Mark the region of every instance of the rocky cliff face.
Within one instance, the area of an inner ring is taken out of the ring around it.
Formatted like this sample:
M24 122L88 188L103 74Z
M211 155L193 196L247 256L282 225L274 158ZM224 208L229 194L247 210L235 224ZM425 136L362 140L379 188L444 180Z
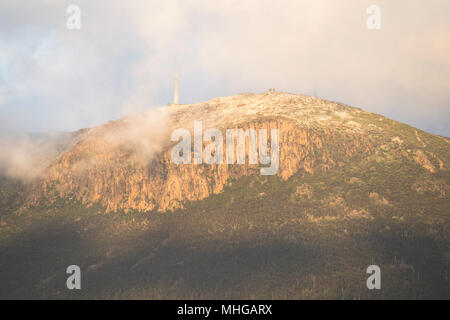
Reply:
M279 168L277 175L286 180L296 173L309 174L326 171L337 166L344 166L356 159L378 157L380 161L394 157L415 163L430 172L448 169L449 139L426 134L383 117L337 103L301 95L271 92L263 94L249 94L217 99L202 103L176 106L146 113L108 123L85 132L83 138L71 149L56 159L39 180L29 187L22 195L22 201L26 207L52 203L59 199L66 201L76 200L87 206L99 204L105 207L107 211L129 210L146 211L165 211L183 207L185 201L201 200L213 194L220 193L233 179L248 175L259 175L259 164L203 164L174 164L171 158L171 152L175 142L170 140L170 135L177 127L193 131L193 121L203 121L203 129L216 128L222 131L225 138L225 129L241 128L246 129L279 129ZM425 146L427 138L431 143L442 140L443 150Z

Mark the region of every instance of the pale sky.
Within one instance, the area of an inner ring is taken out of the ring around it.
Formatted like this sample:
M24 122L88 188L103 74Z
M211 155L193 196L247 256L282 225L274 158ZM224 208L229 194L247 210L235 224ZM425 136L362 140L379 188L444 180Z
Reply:
M436 134L450 137L450 0L370 0L313 0L303 1L225 0L140 1L80 0L1 0L0 8L0 132L21 131L64 131L93 126L131 112L154 108L173 100L173 73L174 57L178 55L180 76L180 103L192 103L247 92L263 92L272 86L280 91L312 95L372 111ZM381 10L381 30L369 30L366 26L368 5L378 5ZM66 25L69 15L65 11L71 3L81 8L81 30L69 30Z

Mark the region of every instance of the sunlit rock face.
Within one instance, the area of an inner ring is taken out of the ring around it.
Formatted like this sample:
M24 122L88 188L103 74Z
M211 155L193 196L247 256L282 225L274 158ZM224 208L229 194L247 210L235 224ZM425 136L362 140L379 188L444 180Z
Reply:
M441 170L447 170L449 149L448 139L427 134L381 116L341 104L312 97L271 91L263 94L246 94L214 99L206 102L188 105L175 105L124 118L87 130L73 148L60 155L52 163L40 178L22 192L20 199L25 207L52 203L60 199L64 201L77 201L88 207L98 203L108 211L168 211L183 207L185 202L200 200L222 192L233 180L242 176L259 175L261 164L201 164L176 164L172 161L171 152L177 141L171 141L171 133L178 128L185 128L193 134L193 121L201 121L204 129L217 128L225 135L226 129L279 130L279 168L276 173L282 180L287 180L296 173L311 175L345 165L356 160L374 156L379 161L408 161L431 173ZM443 145L442 155L425 145L423 141L423 135ZM247 142L245 155L248 161L249 146Z

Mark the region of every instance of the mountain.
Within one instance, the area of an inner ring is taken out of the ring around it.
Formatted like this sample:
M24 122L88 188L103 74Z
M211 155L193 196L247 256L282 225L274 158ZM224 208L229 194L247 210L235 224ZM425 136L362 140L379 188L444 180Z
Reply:
M0 257L3 265L1 297L142 298L360 298L450 298L448 276L450 257L449 245L450 139L430 134L370 112L309 96L275 92L259 94L245 94L188 105L174 105L113 121L80 133L74 145L60 152L42 174L34 181L11 186L10 180L1 182ZM279 129L279 167L275 175L261 175L261 163L250 164L250 143L245 144L245 164L174 164L172 150L180 142L172 137L176 129L185 128L194 141L194 122L201 122L203 131L214 128L222 133L224 151L226 129L266 129L272 139L272 129ZM78 292L64 290L66 266L76 263L82 267L85 289ZM368 290L366 268L374 264L380 266L383 277L381 290Z

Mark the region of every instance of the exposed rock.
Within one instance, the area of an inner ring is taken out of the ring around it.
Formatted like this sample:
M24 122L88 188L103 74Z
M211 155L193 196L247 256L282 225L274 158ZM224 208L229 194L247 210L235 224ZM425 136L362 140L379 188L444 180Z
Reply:
M300 200L304 198L311 199L313 194L313 191L311 186L307 184L304 184L297 186L294 194L296 198L296 199Z
M376 192L372 192L369 194L369 198L377 205L382 206L388 206L390 205L389 201L385 198L381 196L377 193Z
M424 147L425 149L426 145L419 136L418 132L416 131L418 130L414 130L417 141L423 146L421 147Z
M393 138L392 137L392 142L396 143L400 145L401 145L404 141L397 136Z
M423 194L426 192L437 192L439 193L441 197L445 197L448 193L448 189L449 189L448 185L442 182L437 181L428 179L426 180L421 179L417 181L410 187L414 190L419 194Z
M432 173L435 172L435 168L422 150L418 149L419 150L415 150L413 157L416 162L424 168Z

